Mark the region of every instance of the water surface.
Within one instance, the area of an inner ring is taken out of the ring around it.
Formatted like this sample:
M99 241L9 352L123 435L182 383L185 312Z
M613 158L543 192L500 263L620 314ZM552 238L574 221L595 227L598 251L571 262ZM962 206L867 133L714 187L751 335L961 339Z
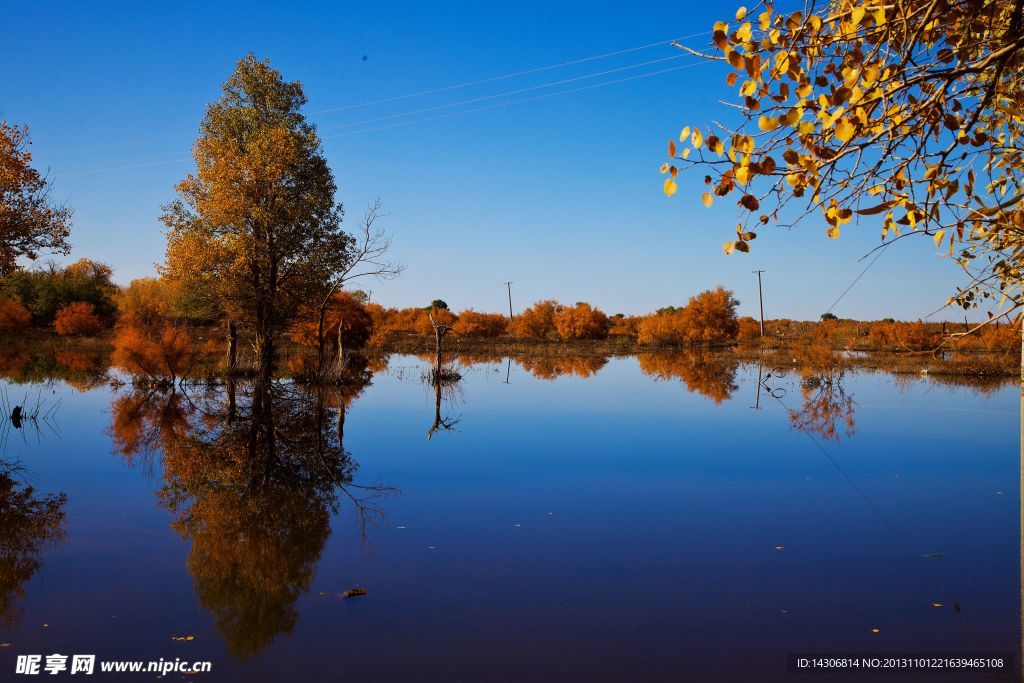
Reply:
M461 366L462 381L435 395L421 358L399 355L367 367L347 391L317 392L283 383L260 394L241 384L231 405L227 387L197 385L172 393L69 378L13 377L3 387L8 402L55 408L48 418L3 432L11 498L30 486L36 519L30 527L6 530L7 564L0 586L0 679L11 677L17 653L96 653L101 659L193 659L215 663L208 680L525 681L832 680L786 673L787 652L1020 653L1019 389L1013 385L976 388L929 378L870 372L822 373L742 365L727 357L685 354L634 358L485 361ZM992 675L966 672L948 680L993 680ZM340 597L355 586L368 591L363 597Z

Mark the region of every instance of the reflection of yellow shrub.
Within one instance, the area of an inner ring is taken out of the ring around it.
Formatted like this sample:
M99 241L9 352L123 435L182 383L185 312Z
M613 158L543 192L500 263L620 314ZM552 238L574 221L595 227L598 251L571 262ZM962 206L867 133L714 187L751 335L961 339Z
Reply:
M729 398L736 389L735 377L737 361L730 356L703 351L685 351L670 353L641 353L637 357L641 371L660 380L679 379L687 386L688 391L695 392L712 400L717 404Z
M524 369L540 379L551 380L563 375L571 375L584 378L594 375L607 363L607 358L596 356L564 356L562 357L541 357L517 359Z
M191 347L191 342L185 331L170 324L166 324L161 327L147 330L143 328L132 326L124 326L119 329L114 341L115 348L113 358L114 364L134 374L141 374L153 378L175 378L183 375L194 362L196 356Z

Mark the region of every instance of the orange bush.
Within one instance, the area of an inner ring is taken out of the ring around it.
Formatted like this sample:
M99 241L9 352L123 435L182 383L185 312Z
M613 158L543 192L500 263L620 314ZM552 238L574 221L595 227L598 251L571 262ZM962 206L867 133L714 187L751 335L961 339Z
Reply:
M738 323L735 309L739 302L734 297L732 292L720 286L713 290L707 290L690 299L688 303L682 310L687 342L719 343L735 339L738 333Z
M430 319L431 315L435 324L442 325L454 326L458 319L456 315L447 309L436 309L424 310L420 309L416 318L414 330L420 334L433 335L435 331Z
M732 292L720 286L713 290L707 290L691 298L685 307L678 309L670 307L642 319L638 326L638 343L651 345L676 345L684 343L720 343L735 339L740 331L735 309L739 302L733 296Z
M374 324L373 318L359 299L350 292L341 291L334 294L326 311L324 323L324 338L327 346L336 347L339 320L341 321L343 345L347 348L361 348L370 338ZM290 338L303 345L313 348L317 348L317 337L319 325L319 311L310 310L288 330Z
M543 339L548 337L555 333L554 316L564 307L555 300L547 300L538 302L515 317L509 327L515 336L520 338Z
M501 314L480 313L470 309L461 312L458 316L458 320L453 327L454 332L462 336L473 337L498 337L505 333L508 325L508 318Z
M0 298L0 332L5 333L21 332L25 330L29 327L31 320L31 315L20 300L7 298Z
M641 317L637 326L637 340L639 344L657 346L678 345L684 343L686 337L684 317L681 311L666 311Z
M611 323L611 327L609 331L609 336L617 336L633 338L637 336L638 325L641 318L637 316L624 316L620 313L610 318Z
M587 303L579 302L573 306L564 307L553 315L553 322L557 333L563 340L584 339L603 339L607 337L611 324L606 314Z
M93 304L84 302L72 302L57 310L54 322L54 327L57 333L62 336L73 335L94 335L100 332L102 328L102 324Z
M120 291L116 297L120 321L127 324L148 326L157 324L175 317L175 303L181 297L182 287L181 283L171 280L146 277L133 280L128 286Z
M115 348L113 358L114 364L134 374L146 375L151 378L175 378L184 374L197 358L190 340L185 330L165 323L162 327L148 329L136 326L128 325L119 328L114 341Z
M738 319L738 338L744 340L756 339L760 337L760 322L751 317L746 316Z

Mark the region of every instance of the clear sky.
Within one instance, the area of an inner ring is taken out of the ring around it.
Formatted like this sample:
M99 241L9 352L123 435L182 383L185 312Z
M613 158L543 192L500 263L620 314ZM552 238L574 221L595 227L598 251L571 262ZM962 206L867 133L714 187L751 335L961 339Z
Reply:
M400 280L363 285L384 305L423 305L442 297L455 309L505 310L505 281L511 279L516 310L538 299L587 300L610 312L638 313L681 302L701 290L721 283L737 292L744 315L757 313L756 268L764 269L765 316L812 319L827 309L867 265L859 259L881 239L875 220L846 226L841 240L827 240L823 221L813 218L795 230L762 229L752 254L724 255L720 246L734 234L736 208L723 200L710 210L701 206L702 174L685 177L674 199L663 196L659 171L668 141L685 126L727 120L733 113L718 100L736 101L721 66L698 62L666 42L699 33L735 13L735 2L416 3L281 3L6 3L6 32L1 47L0 118L30 125L36 166L50 170L57 198L74 206L73 256L111 263L120 282L151 273L164 254L159 207L174 198L173 185L191 169L190 146L207 103L216 98L235 61L250 51L269 60L288 79L303 82L351 225L375 197L383 199L396 259L408 265ZM961 275L925 238L893 244L834 310L840 317L918 319L942 306ZM531 72L462 87L451 86L525 71ZM934 319L963 316L949 309Z

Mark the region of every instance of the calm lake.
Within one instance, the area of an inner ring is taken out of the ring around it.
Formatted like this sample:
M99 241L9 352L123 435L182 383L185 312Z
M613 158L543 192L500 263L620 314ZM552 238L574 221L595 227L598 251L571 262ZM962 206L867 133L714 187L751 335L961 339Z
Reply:
M1020 654L1020 390L1015 384L972 386L931 378L852 370L844 374L775 369L694 354L609 359L498 360L460 365L461 381L436 394L421 358L397 355L369 365L346 392L317 392L284 383L266 388L195 385L174 393L136 388L115 370L102 382L52 380L3 384L6 405L40 406L35 421L4 422L0 494L10 499L0 553L0 680L13 680L17 654L90 653L103 660L210 660L212 673L170 680L549 681L720 681L845 680L842 676L787 672L788 652ZM960 670L936 674L856 674L850 680L1017 680Z

